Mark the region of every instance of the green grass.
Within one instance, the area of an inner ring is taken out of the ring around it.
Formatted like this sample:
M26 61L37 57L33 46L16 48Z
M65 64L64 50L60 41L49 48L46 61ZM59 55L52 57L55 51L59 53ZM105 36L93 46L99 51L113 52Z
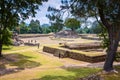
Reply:
M25 46L21 47L13 47L12 45L12 48L4 50L4 52L8 52L6 53L3 53L6 59L2 58L0 60L0 68L8 70L6 69L12 68L16 70L5 74L0 77L0 80L75 80L81 77L83 77L96 73L102 69L96 68L64 68L61 66L65 65L57 58L49 57L49 56L36 52L39 50L35 51L32 51L32 50L21 52L15 53L8 53L9 51L11 52L11 50L14 51L21 50L25 48L30 48ZM120 78L120 73L116 74L112 74L104 75L100 75L106 79L104 80L119 80ZM120 71L120 66L116 66L115 68L119 73ZM34 46L33 48L35 48ZM3 62L5 63L2 63Z
M68 68L70 69L62 69L50 70L52 69L45 71L44 71L41 73L39 73L40 78L36 79L39 80L76 80L78 78L82 77L87 76L96 72L98 69L84 68L76 68L78 69L72 68ZM47 72L47 76L46 74Z
M120 66L115 66L115 68L118 72L118 74L111 74L101 75L103 76L105 80L120 80Z
M4 50L4 53L3 53L6 59L2 58L1 57L0 64L0 68L4 69L8 70L7 69L11 68L14 70L1 76L0 80L74 80L81 77L87 76L94 73L98 72L101 69L95 68L65 68L61 67L64 66L64 63L57 58L48 56L49 55L45 55L36 51L28 50L30 51L19 52L15 53L17 52L9 53L8 54L9 50L11 52L11 50L13 51L20 50L25 48L29 48L25 46L21 47L13 47L10 49ZM34 46L33 48L35 48ZM6 51L7 53L5 53Z
M2 52L7 52L20 50L26 49L31 47L27 46L3 46L2 50L3 48Z

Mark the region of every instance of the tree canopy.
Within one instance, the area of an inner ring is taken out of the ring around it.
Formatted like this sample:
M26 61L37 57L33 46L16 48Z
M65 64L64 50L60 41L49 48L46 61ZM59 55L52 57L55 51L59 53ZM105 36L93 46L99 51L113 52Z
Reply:
M42 30L40 26L40 22L37 20L33 21L35 20L31 20L30 24L29 25L29 30L30 28L29 33L42 33Z
M64 26L63 21L61 17L61 14L59 13L53 14L55 11L53 9L51 12L53 13L51 14L46 15L49 19L51 24L50 29L53 31L51 32L56 32L60 31L63 27ZM49 9L48 7L48 11L50 11Z
M28 29L29 31L28 27L25 22L22 21L16 28L15 26L15 31L20 34L28 33Z
M69 9L73 15L74 15L78 17L91 17L91 16L96 18L99 23L106 29L108 34L109 44L107 52L106 60L104 66L104 70L109 72L110 71L114 71L113 65L113 61L115 60L116 53L118 46L120 34L120 0L95 0L97 1L93 0L62 0L62 3L65 5L62 5L62 8L67 9ZM100 21L98 21L98 17L100 17Z
M66 18L65 25L65 26L69 28L73 31L78 28L80 27L80 21L76 20L78 19L72 18L68 18L67 20Z
M2 53L2 46L5 39L4 39L3 35L7 34L5 32L8 28L8 30L11 29L18 24L21 19L25 20L26 19L30 17L28 16L30 16L34 17L37 9L39 9L39 5L42 5L42 2L48 1L46 0L0 0L0 56L2 56L1 51Z

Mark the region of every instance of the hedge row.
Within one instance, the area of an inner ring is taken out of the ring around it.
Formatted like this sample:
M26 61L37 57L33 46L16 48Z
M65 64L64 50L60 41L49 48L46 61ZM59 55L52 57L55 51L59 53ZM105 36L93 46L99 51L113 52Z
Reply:
M43 51L49 53L53 54L55 56L63 58L67 58L66 57L74 59L88 62L92 63L104 61L106 56L106 55L92 56L86 55L78 52L74 52L70 50L62 48L57 47L59 48L56 47L44 46Z

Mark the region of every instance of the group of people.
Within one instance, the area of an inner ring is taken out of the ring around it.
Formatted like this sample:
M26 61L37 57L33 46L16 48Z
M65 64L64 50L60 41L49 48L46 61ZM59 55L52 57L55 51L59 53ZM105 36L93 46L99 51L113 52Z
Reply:
M37 44L37 45L39 49L40 44L36 42L38 41L36 40L28 40L28 43L33 43Z

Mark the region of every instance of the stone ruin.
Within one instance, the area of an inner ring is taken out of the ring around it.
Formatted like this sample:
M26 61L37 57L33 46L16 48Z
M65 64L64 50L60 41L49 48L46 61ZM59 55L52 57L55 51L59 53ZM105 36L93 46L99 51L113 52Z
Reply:
M97 51L98 48L102 48L101 43L99 42L93 42L89 43L65 43L63 47L70 49L80 50L91 49L96 49Z
M38 48L40 44L39 44L37 40L28 40L28 42L25 42L24 45L31 46L38 46Z
M24 41L20 39L17 32L13 32L12 38L13 40L13 45L16 46L21 46L19 45L24 44Z
M77 33L75 31L69 30L63 30L61 31L56 33L54 37L57 38L78 38L79 37Z
M58 47L56 44L56 47L50 46L45 46L43 47L43 51L49 53L53 54L55 56L62 58L71 58L77 60L88 62L92 63L101 62L105 60L106 56L106 54L103 50L99 42L93 42L89 43L70 43L60 44Z

